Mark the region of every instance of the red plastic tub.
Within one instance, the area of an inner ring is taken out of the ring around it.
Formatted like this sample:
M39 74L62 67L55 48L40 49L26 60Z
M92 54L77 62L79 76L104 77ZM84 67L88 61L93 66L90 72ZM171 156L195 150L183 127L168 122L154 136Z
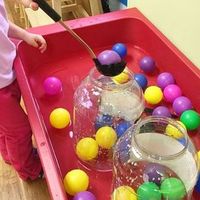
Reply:
M17 76L27 110L31 125L35 136L52 200L68 200L73 199L65 193L63 185L63 178L68 171L75 168L82 168L76 157L72 147L72 126L62 130L57 130L52 128L49 123L49 115L52 110L57 107L63 107L69 110L72 116L73 102L73 92L93 66L93 63L85 50L58 24L55 24L31 29L32 32L44 34L48 44L48 49L44 54L22 42L18 46L18 55L14 64ZM128 9L107 14L75 20L67 22L95 51L97 54L102 50L108 49L114 44L118 42L126 43L128 50L128 55L126 59L128 66L135 72L139 72L138 61L143 55L150 54L156 61L159 72L166 71L173 73L178 85L182 88L184 95L191 99L196 110L200 112L200 95L199 91L200 85L200 71L162 34L136 9ZM90 189L96 196L98 200L110 200L112 173L99 173L86 170L90 177ZM43 82L45 78L52 75L57 77L63 82L63 94L49 97L45 95L43 88ZM196 133L190 133L198 149L200 148L200 136ZM155 81L156 75L148 76L151 85ZM194 199L200 199L197 194Z

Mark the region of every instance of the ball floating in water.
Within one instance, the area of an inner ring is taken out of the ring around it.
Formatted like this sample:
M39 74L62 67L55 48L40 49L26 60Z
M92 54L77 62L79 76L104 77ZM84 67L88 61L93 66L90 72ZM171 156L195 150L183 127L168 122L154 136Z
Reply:
M151 86L147 87L144 93L144 97L147 103L154 105L160 103L162 101L163 95L162 91L159 87L155 86Z
M185 111L187 110L191 110L192 108L192 102L188 98L184 96L179 96L181 97L176 98L173 103L173 109L175 113L179 116Z
M159 164L155 163L149 163L146 167L144 171L144 173L143 178L145 182L152 182L158 184L156 185L160 185L164 178L165 179L167 176L166 172L163 166Z
M147 87L148 83L148 81L145 75L138 73L134 75L134 78L138 84L142 89L145 89Z
M184 198L186 194L186 190L184 185L182 181L180 179L173 177L169 178L166 178L161 184L161 192L163 195L164 199L168 199L173 200L183 199Z
M121 186L117 188L116 188L113 193L112 196L112 200L137 200L137 196L134 190L135 189L130 188L132 187L126 186Z
M177 140L184 146L186 146L186 139L183 137Z
M56 77L52 77L54 76L50 77L49 77L44 80L43 86L46 94L53 95L59 94L62 90L62 82Z
M168 108L164 106L160 106L156 107L153 111L152 115L155 116L160 116L169 117L170 119L171 115L171 114Z
M139 65L140 69L147 73L152 73L155 69L156 68L154 59L152 57L148 56L145 56L140 60Z
M162 89L163 89L167 86L171 84L174 84L175 82L175 80L172 74L167 72L162 72L164 73L159 74L157 78L157 85Z
M175 84L171 84L167 86L166 86L163 93L164 95L165 100L168 102L174 103L173 102L176 98L181 96L182 94L182 92L179 86Z
M62 108L57 108L55 109L51 112L49 117L50 123L54 128L61 129L65 128L70 122L70 115L68 111L66 109Z
M129 76L127 72L126 71L125 69L123 72L116 76L112 77L112 80L117 84L121 84L125 83L129 81Z
M166 127L165 131L167 135L175 138L178 139L182 138L184 136L182 132L180 131L182 130L180 130L176 127L170 124L169 123ZM180 121L176 121L180 124L180 126L186 130L186 126Z
M127 121L123 121L119 123L118 123L116 127L116 131L118 138L122 136L131 125L131 123Z
M67 193L73 196L77 193L87 190L89 185L89 178L87 174L82 170L78 169L74 169L74 170L69 171L64 178L64 186Z
M195 112L197 111L191 110L187 110L183 112L180 118L180 121L186 126L187 130L193 130L197 129L200 125L200 117L199 113Z
M119 54L112 50L106 50L102 52L98 55L98 57L97 58L102 65L108 65L117 63L121 62L121 56L120 58Z
M77 155L81 160L88 161L96 158L98 154L98 146L97 142L93 138L87 137L82 139L77 143L76 148L76 153Z
M137 189L138 200L145 200L149 199L150 196L152 198L150 199L157 200L161 200L161 193L158 186L155 183L151 182L147 182L143 183L143 184L139 186L138 191Z
M80 192L75 195L73 199L74 200L97 200L93 193L92 193L88 191L82 191L84 192Z
M97 142L99 146L103 148L108 149L112 148L115 144L117 139L117 135L114 129L110 127L106 126L103 127L102 127L96 132L96 136L95 137Z
M113 117L112 116L107 114L102 114L104 115L99 115L96 120L95 123L95 129L97 130L102 127L105 126L112 126L113 122Z
M121 43L116 43L112 48L113 51L117 52L120 56L122 58L124 58L127 54L127 46L126 48L125 44Z

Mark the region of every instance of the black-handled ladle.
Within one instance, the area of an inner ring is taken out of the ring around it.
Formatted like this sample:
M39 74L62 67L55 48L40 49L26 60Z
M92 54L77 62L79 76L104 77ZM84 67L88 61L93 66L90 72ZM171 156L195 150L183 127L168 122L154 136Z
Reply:
M77 34L68 26L63 22L61 16L44 0L34 0L43 11L51 18L56 22L60 23L76 40L87 50L93 60L98 71L102 74L106 76L115 76L119 74L124 70L126 66L126 62L125 62L122 60L121 62L107 65L102 65L97 58L94 52L88 44Z

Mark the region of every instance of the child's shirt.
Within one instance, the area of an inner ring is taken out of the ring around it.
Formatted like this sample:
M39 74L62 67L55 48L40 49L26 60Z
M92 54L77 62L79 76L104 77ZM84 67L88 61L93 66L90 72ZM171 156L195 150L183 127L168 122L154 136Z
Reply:
M8 37L9 23L8 24L6 13L4 4L3 0L0 0L0 89L5 87L12 83L15 79L15 74L13 70L13 64L16 54L16 50L15 46Z

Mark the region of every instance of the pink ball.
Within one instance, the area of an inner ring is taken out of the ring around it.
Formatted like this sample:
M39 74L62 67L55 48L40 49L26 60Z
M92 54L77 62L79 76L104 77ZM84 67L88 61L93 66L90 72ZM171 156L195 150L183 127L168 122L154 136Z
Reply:
M53 77L50 77L46 78L43 84L44 88L46 94L53 95L55 95L61 92L62 90L62 85L61 81L57 78L52 76Z
M171 84L167 86L166 86L164 90L164 97L167 102L173 103L174 100L178 97L182 95L182 91L181 91L180 87L175 84Z

